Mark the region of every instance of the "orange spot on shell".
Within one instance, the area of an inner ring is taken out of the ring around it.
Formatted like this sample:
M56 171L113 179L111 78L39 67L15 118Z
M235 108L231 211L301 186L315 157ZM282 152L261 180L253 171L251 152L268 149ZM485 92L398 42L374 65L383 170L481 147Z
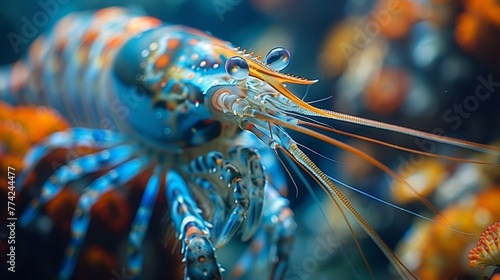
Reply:
M198 39L191 39L188 43L193 46L197 44L198 43Z
M243 275L244 269L243 271L243 267L239 266L237 266L233 268L231 274L232 277L230 278L239 278Z
M256 253L261 252L263 247L263 243L261 242L252 242L251 249L252 252Z
M179 46L180 42L178 39L174 38L170 39L169 39L167 43L167 49L170 50L175 49Z
M202 234L200 230L197 228L193 226L192 226L188 228L186 232L186 241L189 240L190 237L194 234L205 235L203 234Z
M158 70L159 69L161 69L165 67L169 64L170 60L170 57L166 54L162 54L157 60L155 64L155 68Z

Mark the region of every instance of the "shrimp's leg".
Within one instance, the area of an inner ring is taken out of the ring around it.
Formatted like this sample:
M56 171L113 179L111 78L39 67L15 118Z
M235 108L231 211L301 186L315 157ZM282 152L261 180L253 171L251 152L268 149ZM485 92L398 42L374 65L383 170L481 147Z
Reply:
M209 223L200 215L201 211L197 206L184 179L174 171L170 170L167 174L166 183L166 193L167 199L170 203L171 217L173 221L179 240L181 240L181 254L185 255L182 262L186 262L185 274L185 279L221 279L221 275L222 269L216 259L215 249L210 241Z
M208 180L204 178L200 177L195 177L194 181L198 187L199 186L203 188L214 206L212 221L213 228L211 232L215 240L219 239L222 229L223 223L220 221L225 221L226 217L226 204L221 196L218 192L216 187Z
M214 216L213 216L215 247L223 247L236 233L243 221L242 238L245 242L253 235L259 224L262 212L264 197L264 188L266 180L260 157L257 150L240 146L235 146L229 150L230 160L226 160L221 153L213 151L208 153L206 156L201 156L191 161L188 167L191 174L195 174L194 181L205 190L215 207ZM217 187L224 188L229 187L233 189L234 201L235 204L227 221L222 224L225 220L225 206L224 201L217 189ZM217 186L214 186L210 181L200 176L212 176L210 175L220 176L212 179Z
M260 156L257 150L241 146L236 146L229 151L229 153L231 158L239 169L249 188L248 195L250 203L246 217L242 233L242 240L245 241L251 238L255 232L260 222L264 200L264 188L266 183L266 179Z
M134 147L126 145L122 145L113 148L107 149L72 160L65 165L59 168L44 184L38 197L32 199L26 210L22 213L20 220L20 225L25 227L31 223L34 218L35 218L39 208L54 198L62 189L67 183L79 179L85 175L102 169L102 168L114 166L130 158L135 149Z
M68 279L72 276L80 250L82 246L90 221L90 212L92 207L103 194L115 188L122 186L127 182L135 177L147 168L150 160L148 156L140 156L142 157L132 159L116 167L97 179L89 185L79 199L76 209L73 216L71 227L71 238L66 249L65 255L59 276L59 279Z
M221 178L227 182L227 186L233 189L234 202L234 206L228 219L226 222L221 234L215 243L215 247L221 247L228 243L229 241L235 234L244 220L250 205L248 188L240 172L233 164L226 160L225 160L221 167Z
M268 184L265 188L265 199L262 218L260 225L251 242L251 244L238 261L231 272L230 279L239 279L249 270L254 266L259 267L272 263L270 279L284 279L289 263L289 258L294 240L294 235L297 227L292 210L288 206L289 202L272 186Z
M128 266L132 275L140 275L141 270L143 255L140 249L142 245L150 220L153 206L158 195L160 182L159 176L162 171L161 166L158 165L149 179L141 199L139 207L131 226L131 230L129 234L129 243L127 252Z
M191 161L188 166L188 173L195 174L193 180L197 186L199 186L204 190L214 207L214 211L212 219L213 228L211 232L212 236L215 240L219 239L222 229L222 221L225 221L226 217L226 205L216 185L215 185L209 180L203 177L197 175L207 175L212 174L216 175L216 172L220 167L224 159L223 155L220 152L212 151L205 156L200 156Z
M20 192L28 175L30 174L39 161L52 151L58 148L73 148L79 146L85 146L100 149L106 148L124 142L125 138L120 134L114 131L98 129L77 128L73 128L63 131L54 133L48 136L38 144L33 147L27 155L24 160L25 167L16 184L19 192Z
M233 191L234 201L234 205L229 216L222 229L220 234L216 237L215 245L217 248L222 247L234 236L244 220L250 204L248 187L239 170L231 161L224 159L222 155L218 152L211 152L204 156L200 156L193 160L189 165L189 172L195 175L195 178L201 176L220 176L217 178L213 178L215 184L222 189L225 188L231 188ZM217 229L220 228L218 224L225 220L214 220L213 221ZM211 186L207 185L204 188Z

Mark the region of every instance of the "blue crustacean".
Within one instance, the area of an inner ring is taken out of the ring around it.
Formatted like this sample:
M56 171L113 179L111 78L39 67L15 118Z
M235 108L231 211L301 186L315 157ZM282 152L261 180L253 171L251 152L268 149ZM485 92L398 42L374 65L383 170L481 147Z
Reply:
M391 250L324 173L307 156L286 131L293 130L355 153L385 171L396 180L404 181L369 155L319 132L340 132L317 122L311 122L311 117L319 117L353 123L424 138L452 145L484 152L498 152L494 148L317 108L296 97L284 84L312 85L316 81L281 73L290 61L290 54L284 47L273 48L264 59L205 33L188 27L165 24L156 19L134 14L120 8L108 8L95 13L83 12L70 14L59 21L51 31L34 42L27 58L15 64L0 77L7 86L1 89L0 98L12 104L32 104L49 106L56 109L71 122L74 128L53 134L34 147L25 158L25 169L17 185L20 192L24 179L50 151L60 148L92 147L95 151L72 160L60 168L46 181L20 217L20 225L27 226L34 220L43 206L53 199L68 183L100 170L107 170L82 191L71 223L71 236L59 274L60 279L71 279L90 221L90 210L101 195L126 183L146 170L153 170L147 183L129 234L127 268L134 275L141 275L143 255L141 248L160 187L164 188L174 229L181 245L186 279L222 279L223 269L216 257L216 249L224 246L235 236L272 246L271 279L283 279L286 273L296 225L287 200L271 182L272 176L262 164L260 154L254 147L233 145L241 131L249 131L281 157L287 157L309 174L326 192L341 211L349 213L381 249L403 278L416 278ZM243 254L245 266L260 255ZM199 200L208 202L198 206ZM392 145L378 140L379 144Z

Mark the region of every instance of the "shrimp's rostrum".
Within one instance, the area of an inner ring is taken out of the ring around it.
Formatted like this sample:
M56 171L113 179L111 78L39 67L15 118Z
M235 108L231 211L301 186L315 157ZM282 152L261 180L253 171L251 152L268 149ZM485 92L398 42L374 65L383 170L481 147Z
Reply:
M60 194L69 183L98 172L99 176L82 189L71 222L71 237L61 264L59 279L68 279L73 276L91 220L91 209L103 194L117 190L143 173L149 176L129 231L126 267L131 275L140 276L143 265L143 243L159 193L165 193L168 206L169 223L180 243L185 279L220 279L225 273L217 258L217 249L226 246L236 235L273 255L269 263L271 279L284 279L297 225L288 201L270 179L284 174L269 174L257 149L250 145L234 145L243 130L252 133L281 159L288 158L312 177L343 213L349 213L375 242L403 278L416 278L383 241L345 196L302 150L286 131L293 130L356 154L411 188L407 183L383 164L366 154L327 135L337 130L310 120L317 117L364 125L488 153L499 153L497 148L449 138L318 108L300 99L287 88L286 84L311 85L317 81L289 75L281 71L290 63L290 53L285 48L275 47L263 58L239 49L227 42L189 27L165 24L157 19L131 13L121 8L108 8L94 13L86 12L73 13L63 18L47 33L34 42L26 59L18 62L0 77L2 84L8 85L0 90L0 99L14 105L32 104L51 107L60 112L71 124L71 128L52 134L33 147L25 158L23 171L17 183L18 191L22 190L26 178L50 152L60 148L72 149L88 145L92 151L71 160L56 170L41 186L20 217L19 224L25 228L34 222L47 204ZM236 266L232 275L238 277L265 253L249 251ZM405 149L385 142L360 138L396 148Z

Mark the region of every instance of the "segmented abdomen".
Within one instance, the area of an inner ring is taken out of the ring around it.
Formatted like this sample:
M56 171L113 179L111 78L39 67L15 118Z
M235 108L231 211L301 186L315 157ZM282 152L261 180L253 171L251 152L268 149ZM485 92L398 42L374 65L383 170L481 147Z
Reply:
M161 21L155 18L136 15L119 8L109 8L93 13L89 12L73 13L61 19L50 32L38 38L32 45L26 59L15 64L0 76L0 98L14 104L27 104L46 105L56 109L75 125L105 128L98 120L109 119L110 104L104 99L106 95L115 90L113 83L112 68L113 62L119 48L133 36L161 25Z

